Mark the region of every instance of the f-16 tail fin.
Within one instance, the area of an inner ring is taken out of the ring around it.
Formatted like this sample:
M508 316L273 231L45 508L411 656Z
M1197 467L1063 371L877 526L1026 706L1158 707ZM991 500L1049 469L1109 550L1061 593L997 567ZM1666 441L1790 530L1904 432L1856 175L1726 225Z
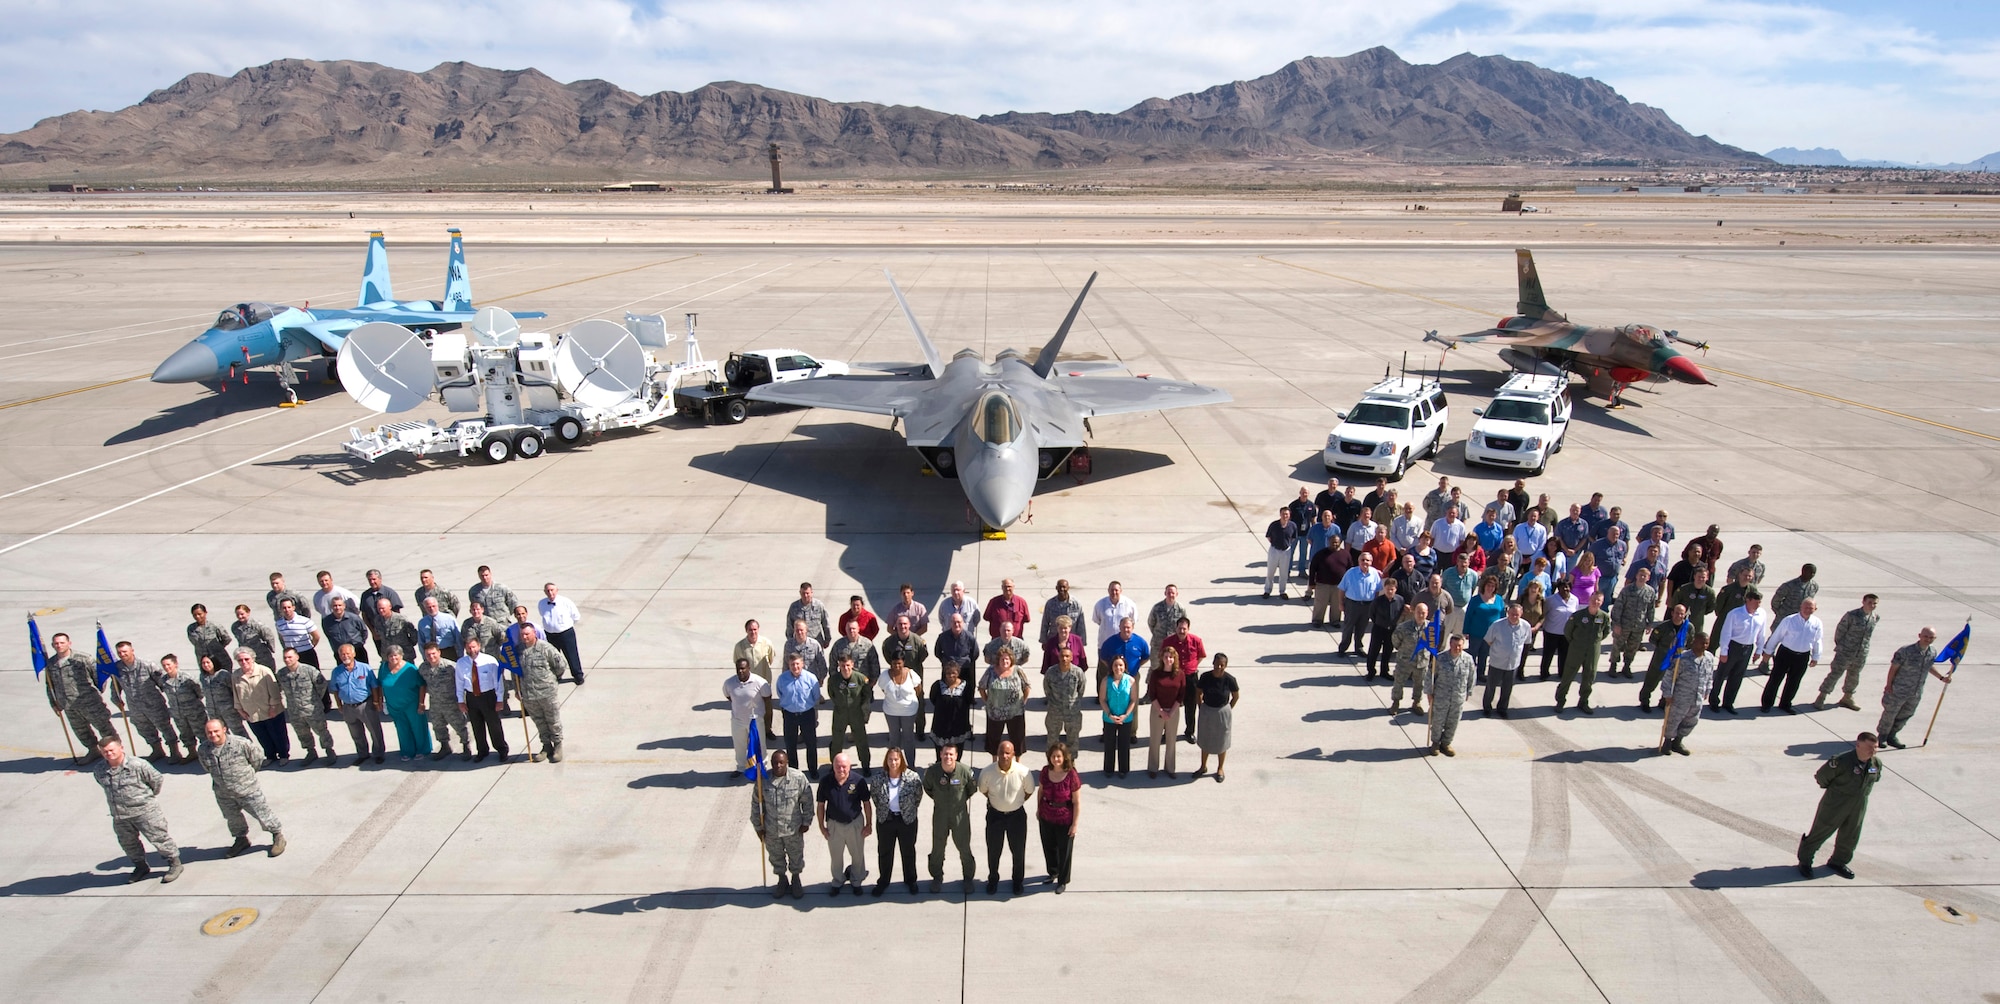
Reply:
M1033 367L1035 373L1046 379L1054 368L1064 341L1079 313L1082 305L1097 276L1097 272L1093 272L1086 281L1072 307L1057 331L1039 353Z
M910 325L922 351L931 378L936 379L942 375L943 365L939 351L928 338L915 317L913 311L904 295L890 273L885 268L885 275Z
M386 252L384 234L380 231L370 232L361 286L357 306L362 307L372 304L393 301L393 292Z
M466 266L462 244L462 233L460 228L449 228L450 242L443 307L447 311L468 311L473 309L469 273Z
M1535 319L1564 320L1563 316L1552 309L1546 301L1537 269L1531 251L1527 249L1517 249L1518 297L1515 313L1519 316Z

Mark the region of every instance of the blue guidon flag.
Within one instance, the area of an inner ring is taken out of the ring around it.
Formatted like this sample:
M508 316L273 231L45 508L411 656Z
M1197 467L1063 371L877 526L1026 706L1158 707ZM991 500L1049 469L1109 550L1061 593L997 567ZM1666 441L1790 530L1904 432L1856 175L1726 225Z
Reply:
M41 638L38 625L32 613L27 619L30 646L31 650L31 662L35 675L39 679L47 668L47 654Z
M109 679L122 679L122 673L113 655L101 623L96 626L96 686L101 691Z
M762 782L766 777L761 738L762 730L761 723L753 719L748 726L748 733L746 764L743 771L744 776L749 779Z
M1936 656L1933 664L1951 662L1953 674L1964 657L1969 646L1970 632L1970 620L1946 645Z

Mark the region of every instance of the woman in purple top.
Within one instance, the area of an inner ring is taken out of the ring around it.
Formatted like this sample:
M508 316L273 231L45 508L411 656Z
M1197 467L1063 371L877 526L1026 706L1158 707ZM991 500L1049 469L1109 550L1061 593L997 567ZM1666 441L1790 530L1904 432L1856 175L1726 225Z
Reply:
M1591 597L1598 590L1601 574L1596 567L1594 553L1586 551L1579 555L1575 571L1571 575L1572 591L1579 608L1587 606Z
M1074 769L1071 749L1059 740L1048 748L1046 766L1040 770L1036 790L1039 831L1050 880L1059 895L1070 881L1072 860L1079 810L1080 779Z

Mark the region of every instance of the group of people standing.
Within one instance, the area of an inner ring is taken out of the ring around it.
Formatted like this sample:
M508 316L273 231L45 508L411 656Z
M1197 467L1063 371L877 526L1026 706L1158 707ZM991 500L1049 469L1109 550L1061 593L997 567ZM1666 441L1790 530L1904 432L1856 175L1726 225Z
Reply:
M184 672L178 653L142 660L131 641L119 641L108 668L74 649L67 634L55 633L44 679L51 705L83 746L107 795L118 839L135 864L134 881L151 873L139 840L143 835L168 862L167 882L180 876L179 854L154 799L164 780L155 765L201 762L236 841L231 857L248 848L246 811L273 836L272 857L282 852L285 839L256 782L258 769L292 763L292 736L304 750L303 765L338 763L329 717L343 721L356 751L351 766L385 763L384 717L396 730L402 762L450 756L455 735L463 761L507 760L511 750L502 723L512 693L540 738L540 759L563 760L563 735L557 684L566 674L579 686L585 680L575 632L582 612L550 582L533 608L523 603L482 564L464 605L427 570L421 571L413 620L399 593L371 568L361 595L337 585L329 571L317 572L318 590L309 598L287 587L283 573L272 572L264 600L273 620L256 619L249 604L237 604L227 629L213 621L205 604L193 604L186 636L199 675ZM110 697L149 752L143 760L127 753L114 728L103 688L111 682ZM511 623L489 617L488 610L511 612ZM331 669L322 670L322 644Z
M1339 628L1337 656L1365 659L1365 675L1391 683L1390 714L1401 713L1404 688L1411 690L1410 712L1429 715L1431 751L1448 755L1465 704L1482 684L1482 712L1507 718L1514 684L1528 679L1528 658L1540 641L1539 678L1547 680L1556 666L1555 710L1566 710L1574 687L1576 713L1589 715L1599 672L1631 679L1640 653L1651 650L1636 703L1650 713L1657 693L1666 719L1659 752L1688 754L1684 741L1699 721L1704 702L1713 714L1734 714L1743 678L1754 668L1768 672L1759 707L1791 714L1806 673L1832 652L1814 707L1823 709L1838 683L1841 708L1860 710L1854 698L1879 616L1872 592L1841 617L1829 638L1818 613L1817 567L1809 563L1765 598L1762 547L1754 544L1718 578L1725 551L1719 525L1682 541L1664 508L1635 531L1599 492L1559 516L1547 493L1532 501L1521 479L1476 509L1445 476L1416 506L1381 478L1366 496L1332 478L1316 498L1304 487L1267 528L1266 596L1275 582L1283 600L1295 571L1308 582L1312 626ZM1947 678L1935 668L1934 631L1927 627L1892 656L1877 730L1884 745L1903 746L1899 733L1921 698L1925 677Z
M752 820L780 876L776 894L799 895L800 846L794 842L817 819L831 853L834 895L845 882L859 891L861 840L878 829L879 895L886 890L893 854L901 846L911 892L917 802L932 799L931 888L938 889L947 839L959 847L968 886L974 876L966 805L974 789L987 798L988 893L997 890L1002 848L1013 851L1012 889L1022 891L1026 798L1033 794L1050 880L1060 892L1068 881L1080 790L1077 759L1085 704L1094 699L1106 778L1128 777L1140 717L1149 719L1148 777L1179 778L1178 744L1195 744L1202 758L1193 776L1224 779L1239 685L1224 653L1210 655L1172 584L1143 619L1117 580L1091 605L1087 622L1098 631L1094 647L1084 638L1085 610L1063 578L1036 615L1010 578L982 607L958 581L932 606L917 601L913 585L900 586L900 601L880 617L858 595L835 617L804 582L786 613L782 648L763 637L760 621L751 619L732 652L733 674L722 683L730 712L735 770L750 762L752 733L774 740L770 767L753 800ZM1047 765L1034 773L1019 765L1028 748L1027 714L1037 689L1029 675L1031 623L1040 654ZM878 707L886 724L881 767L874 769L870 721ZM967 757L976 731L990 760L974 780ZM821 769L820 710L831 708L827 771ZM933 747L933 762L919 774L915 766L919 741ZM782 719L782 735L773 729L773 706ZM935 658L935 676L926 687L924 676Z

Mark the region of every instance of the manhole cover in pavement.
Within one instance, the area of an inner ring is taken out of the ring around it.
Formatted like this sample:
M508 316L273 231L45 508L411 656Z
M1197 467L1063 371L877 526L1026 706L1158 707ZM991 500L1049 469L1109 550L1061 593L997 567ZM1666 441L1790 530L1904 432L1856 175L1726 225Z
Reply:
M201 929L206 936L221 936L236 933L249 927L258 919L259 911L254 908L243 907L227 910L212 917L204 922Z

